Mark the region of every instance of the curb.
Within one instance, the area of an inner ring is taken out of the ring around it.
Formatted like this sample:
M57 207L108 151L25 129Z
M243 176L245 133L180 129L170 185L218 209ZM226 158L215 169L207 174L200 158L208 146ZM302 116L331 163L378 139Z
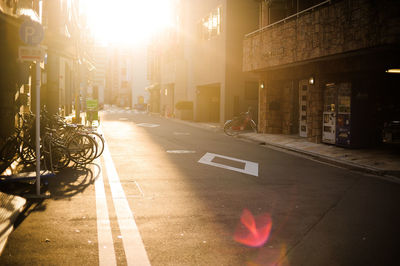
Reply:
M0 192L0 256L3 251L7 241L8 237L14 229L14 222L25 207L27 202L24 198L18 196L6 194L7 193Z
M266 143L263 145L267 145L294 152L310 157L319 161L332 164L338 166L357 171L376 175L386 177L395 178L395 181L400 181L398 180L400 176L400 172L396 171L392 171L384 170L377 168L350 162L334 158L324 155L287 146L271 142L265 142L265 140L261 140L254 138L242 135L238 135L237 137L251 141L255 143L259 143L261 142Z

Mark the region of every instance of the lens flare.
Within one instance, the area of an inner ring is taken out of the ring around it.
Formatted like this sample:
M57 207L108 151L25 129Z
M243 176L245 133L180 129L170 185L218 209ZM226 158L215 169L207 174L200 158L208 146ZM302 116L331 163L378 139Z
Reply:
M244 209L240 219L240 222L236 229L234 237L235 241L248 246L253 247L260 247L266 243L269 237L272 225L272 221L269 214L264 214L254 217L252 213L248 209Z

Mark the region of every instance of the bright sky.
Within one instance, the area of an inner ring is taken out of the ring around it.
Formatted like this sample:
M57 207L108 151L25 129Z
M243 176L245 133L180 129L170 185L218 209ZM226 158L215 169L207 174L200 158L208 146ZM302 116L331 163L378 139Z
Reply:
M97 40L104 43L127 44L135 44L142 43L147 40L154 33L173 24L172 8L169 0L81 0L81 7L84 13L86 13L88 20L88 24L96 39Z

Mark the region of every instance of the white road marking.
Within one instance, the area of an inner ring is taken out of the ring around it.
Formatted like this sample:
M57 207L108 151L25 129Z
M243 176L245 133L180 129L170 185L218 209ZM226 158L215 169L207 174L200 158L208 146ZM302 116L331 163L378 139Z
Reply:
M226 169L243 173L255 176L258 176L258 163L256 163L248 161L230 157L225 156L212 153L207 153L197 162L209 165ZM243 163L245 164L245 168L243 169L230 166L218 163L212 162L212 160L216 157L218 157L229 160Z
M146 127L150 127L151 128L161 126L157 124L144 123L140 123L135 125L138 125L136 126Z
M190 135L190 133L186 132L173 132L174 135Z
M144 193L139 184L135 181L134 182L139 190L141 194L141 197L144 197Z
M110 186L115 209L122 238L127 262L128 265L150 265L150 263L139 231L130 208L116 170L108 147L107 142L105 142L103 156L105 161L108 179Z
M183 154L196 153L196 151L188 150L168 150L165 152L175 154Z
M117 265L113 242L111 229L108 211L105 191L104 186L103 175L100 169L97 179L95 181L96 202L97 224L98 239L99 261L99 265L106 265L104 266L113 265ZM100 164L97 158L95 163Z

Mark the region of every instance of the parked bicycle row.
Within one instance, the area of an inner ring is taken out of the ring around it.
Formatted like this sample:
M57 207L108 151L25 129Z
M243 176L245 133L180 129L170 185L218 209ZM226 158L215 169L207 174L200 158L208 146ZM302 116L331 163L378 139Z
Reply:
M87 127L83 125L67 123L65 118L59 115L51 115L44 109L42 109L40 119L41 125L40 148L41 160L46 170L55 171L74 165L84 165L90 163L101 155L104 149L104 140L101 134L98 133L95 128ZM31 113L18 113L18 125L15 129L15 133L4 141L0 151L0 159L6 166L10 165L13 161L17 160L26 165L36 164L35 115Z

